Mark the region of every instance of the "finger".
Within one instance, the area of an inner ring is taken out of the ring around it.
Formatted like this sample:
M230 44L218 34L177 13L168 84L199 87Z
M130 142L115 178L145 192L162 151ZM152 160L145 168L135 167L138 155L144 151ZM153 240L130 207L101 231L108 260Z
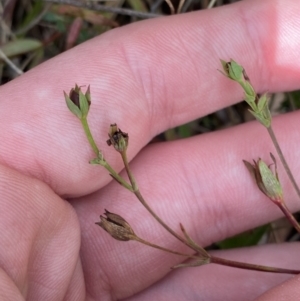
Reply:
M2 230L0 238L0 267L2 280L5 275L11 279L11 284L7 281L1 283L1 290L10 292L12 296L19 296L14 300L22 300L20 296L27 300L73 300L64 298L69 287L79 283L73 273L81 271L75 268L78 261L80 239L79 234L78 220L71 206L56 195L43 183L20 174L6 167L0 166L0 187L1 201L0 226ZM81 283L83 280L81 272Z
M267 273L244 270L215 265L208 265L199 267L182 269L172 272L161 281L155 284L144 291L130 298L125 301L152 300L195 300L199 301L204 300L222 300L226 301L253 300L297 300L298 293L295 292L297 286L296 283L299 276L292 279L292 275ZM278 266L290 267L291 269L300 268L297 258L299 251L299 244L284 244L282 245L268 245L257 247L215 252L215 256L243 262L259 263L270 266ZM282 286L289 286L293 292L285 295L286 296L294 297L282 299L283 294L283 290ZM268 290L265 299L256 298ZM273 291L277 293L270 295ZM291 279L283 284L287 279ZM275 290L271 288L277 286Z
M179 223L183 224L189 233L200 245L204 246L249 229L269 222L281 216L281 211L261 193L242 162L243 158L250 161L259 157L270 163L269 152L274 150L265 130L258 123L254 122L221 131L178 141L151 145L145 148L130 164L143 195L153 209L171 228L180 233ZM124 217L141 237L152 242L177 251L188 252L182 245L161 228L138 202L135 197L117 183L112 183L94 195L71 202L78 213L83 234L82 241L83 249L82 260L84 260L86 277L92 281L112 281L117 291L119 280L124 283L123 288L132 288L131 278L144 279L136 284L137 288L146 287L164 276L170 267L181 262L182 258L161 253L133 242L127 243L116 242L105 232L101 233L93 223L99 220L99 216L106 209ZM283 150L287 157L287 161L292 163L292 169L295 173L296 181L299 182L300 163L296 160L299 155L297 121L300 112L284 115L274 119L274 127L277 131L279 141L284 141ZM287 205L293 211L299 210L299 202L281 166L279 166L279 175ZM103 270L102 274L93 272L91 266L101 266ZM118 266L111 270L111 264L118 262Z
M299 86L300 73L297 44L300 40L299 27L293 25L298 19L299 1L257 1L242 1L242 2L217 9L146 21L112 31L77 47L45 63L5 86L1 87L1 109L0 113L1 139L5 144L0 144L1 162L45 181L59 194L76 196L85 194L100 188L110 180L106 173L101 172L97 173L94 168L86 164L93 156L79 123L67 110L65 106L62 91L72 88L75 82L81 85L91 84L92 96L92 104L89 120L97 142L101 141L106 137L107 127L110 123L116 122L131 133L130 158L134 156L153 136L167 128L183 123L239 101L242 97L242 90L216 71L220 68L219 58L229 59L231 57L243 64L258 91L274 91L294 89ZM121 164L116 154L105 154L115 164L116 169L120 170Z
M83 280L84 278L81 262L80 258L79 257L75 268L73 271L72 279L71 280L67 291L64 297L64 300L76 301L80 301L85 300L86 296L85 284Z

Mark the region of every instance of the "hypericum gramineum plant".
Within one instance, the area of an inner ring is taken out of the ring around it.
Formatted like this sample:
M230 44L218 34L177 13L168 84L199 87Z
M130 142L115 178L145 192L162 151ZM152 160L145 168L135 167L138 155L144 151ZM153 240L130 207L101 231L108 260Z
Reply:
M160 224L173 236L192 250L193 254L186 254L162 247L147 241L138 236L127 221L122 216L105 210L104 214L100 216L100 221L96 223L114 238L121 241L128 241L133 240L169 253L183 256L186 259L192 259L188 262L177 265L171 268L189 267L212 263L229 266L237 268L247 269L265 272L295 274L299 274L300 270L294 270L257 265L240 262L232 261L210 255L206 250L195 242L188 234L182 224L179 225L183 234L179 234L168 226L151 208L142 195L139 189L134 176L131 171L127 157L127 151L129 139L128 134L120 130L116 124L110 125L108 136L107 144L112 147L121 155L129 180L129 182L118 174L105 159L102 152L98 147L95 142L88 123L87 118L91 104L91 97L90 86L84 94L77 84L68 94L64 92L66 102L69 109L80 121L89 142L96 156L95 158L90 161L90 164L103 166L116 181L126 189L133 193L142 204L155 219ZM281 159L294 186L300 197L300 191L286 163L271 126L271 115L268 106L268 98L266 94L259 96L250 83L249 79L242 67L232 60L229 62L221 61L223 66L224 74L229 78L239 83L245 91L245 100L249 104L251 113L255 116L257 120L267 128ZM270 154L275 165L275 175L271 170L266 163L259 159L252 164L245 161L244 162L254 177L259 189L281 209L300 234L300 228L298 223L288 209L284 201L281 185L278 178L276 162L274 156Z

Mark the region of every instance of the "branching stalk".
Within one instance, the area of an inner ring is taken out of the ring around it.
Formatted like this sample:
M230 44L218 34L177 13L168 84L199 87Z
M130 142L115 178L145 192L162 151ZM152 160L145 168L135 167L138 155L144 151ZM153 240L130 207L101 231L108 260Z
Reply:
M130 180L130 182L133 188L133 192L142 204L148 211L157 221L160 224L172 235L184 244L197 252L197 250L192 246L183 238L179 235L166 224L164 222L152 209L145 200L139 190L135 179L133 175L129 166L128 161L126 150L122 152L121 153L121 154L124 164L127 173Z
M80 120L85 133L91 147L96 155L98 160L98 164L102 166L109 172L111 176L123 186L130 191L134 191L133 190L132 186L115 171L103 157L95 142L95 141L91 132L86 117L84 117L80 119Z
M187 254L175 251L156 245L144 240L136 235L131 227L122 216L116 214L105 210L104 216L100 215L100 222L96 223L114 238L121 241L135 240L148 246L173 254L195 259L195 262L181 264L172 268L195 266L211 263L244 269L275 273L300 274L300 270L284 269L233 261L212 256L192 239L181 224L179 225L185 237L182 237L169 227L152 209L143 197L138 187L137 183L129 166L127 155L128 139L128 134L121 131L116 124L111 124L107 142L108 145L112 145L121 154L124 165L131 184L127 183L109 164L104 158L102 153L97 146L91 132L87 121L87 117L91 103L90 86L84 94L78 85L71 89L69 94L64 93L66 103L69 109L80 120L90 145L97 157L89 162L92 164L102 165L118 183L135 194L137 198L148 211L156 220L163 227L173 236L181 242L196 252L194 255ZM296 183L286 162L273 131L271 124L271 115L267 106L267 99L266 94L259 98L251 86L248 78L242 67L238 65L233 61L227 63L223 61L222 63L227 76L232 79L239 81L245 90L246 99L253 110L252 113L267 129L278 153L284 167L300 198L300 190ZM284 202L282 188L278 177L276 163L274 156L270 154L275 164L275 175L270 169L261 159L254 161L254 165L244 161L249 170L255 177L259 189L275 203L283 212L298 232L300 233L300 226L292 214L288 209Z
M106 160L105 160L103 164L101 164L110 174L110 175L124 187L130 191L133 192L133 187L114 170L109 164Z

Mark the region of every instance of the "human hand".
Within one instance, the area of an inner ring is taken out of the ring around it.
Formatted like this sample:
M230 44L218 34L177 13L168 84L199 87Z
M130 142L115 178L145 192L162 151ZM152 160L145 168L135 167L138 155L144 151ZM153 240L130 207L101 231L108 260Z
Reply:
M245 67L255 88L259 91L277 92L299 88L300 77L299 54L300 32L297 23L300 3L293 1L258 1L252 0L212 10L146 21L112 31L71 50L40 66L1 88L1 136L0 155L1 223L2 234L0 240L1 292L5 300L22 300L21 296L30 300L110 300L115 299L144 300L251 300L268 291L260 300L275 300L281 296L296 300L300 294L296 277L273 289L272 287L289 279L288 275L275 275L209 265L192 269L182 269L170 272L170 267L181 262L182 258L158 251L136 243L116 241L94 224L105 209L123 216L140 236L157 244L184 252L189 251L161 228L130 193L111 180L105 169L87 164L93 155L78 121L66 108L62 93L75 85L91 85L92 103L89 118L92 131L107 160L119 171L123 168L119 156L105 145L109 124L116 122L130 136L129 149L130 163L142 192L155 211L174 229L179 232L179 222L183 224L191 236L203 246L270 221L281 216L279 210L264 197L256 187L242 163L242 159L250 160L266 155L274 149L264 129L256 122L184 140L144 146L158 133L232 104L242 98L242 89L215 71L220 68L219 58L233 58ZM242 261L287 268L298 268L299 244L288 244L222 252L219 256ZM297 159L299 138L297 120L299 112L274 118L274 128L298 181L300 164ZM294 211L299 209L299 203L283 171L279 168L288 206Z

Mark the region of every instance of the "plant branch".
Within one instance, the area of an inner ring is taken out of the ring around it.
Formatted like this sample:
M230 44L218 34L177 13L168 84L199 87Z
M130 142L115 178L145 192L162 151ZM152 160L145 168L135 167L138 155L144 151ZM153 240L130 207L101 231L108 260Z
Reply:
M106 160L103 159L104 162L100 164L110 173L110 174L117 182L130 191L133 192L133 189L131 185L127 183L127 181L120 176L109 164Z
M91 161L90 163L95 164L99 164L104 167L117 182L130 191L133 191L133 187L131 185L126 182L126 180L121 177L110 165L103 157L102 153L98 148L91 132L86 117L84 117L80 119L80 120L85 133L90 145L92 148L97 157L97 158Z
M143 244L160 250L177 255L184 256L190 258L199 259L199 256L195 255L186 254L174 251L171 250L160 246L156 245L144 240L141 238L137 236L133 239ZM202 258L201 256L200 259Z

